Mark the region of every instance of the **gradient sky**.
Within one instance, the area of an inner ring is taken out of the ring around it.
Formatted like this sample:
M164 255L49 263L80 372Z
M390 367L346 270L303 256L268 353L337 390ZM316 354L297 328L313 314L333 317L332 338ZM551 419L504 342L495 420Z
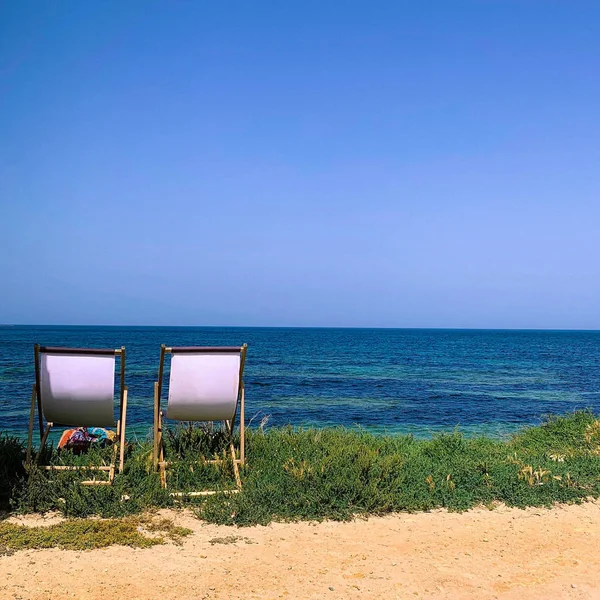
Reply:
M385 1L212 2L160 1L3 1L0 6L0 322L31 324L238 325L533 328L600 328L600 2L571 0Z

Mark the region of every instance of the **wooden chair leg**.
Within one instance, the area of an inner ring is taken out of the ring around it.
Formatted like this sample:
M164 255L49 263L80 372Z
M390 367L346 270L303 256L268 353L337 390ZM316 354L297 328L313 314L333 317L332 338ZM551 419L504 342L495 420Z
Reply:
M36 386L37 385L33 384L32 389L32 393L30 413L30 419L28 435L28 439L26 457L25 464L26 468L29 468L31 460L32 446L32 441L34 422L35 413L36 393Z
M239 491L241 488L241 480L239 472L238 462L235 447L233 441L233 421L225 421L229 438L229 446L231 454L233 468L237 487Z
M167 486L167 477L165 461L164 443L163 432L162 413L163 412L159 411L158 416L158 432L157 436L158 448L158 461L160 473L161 485L165 490Z
M233 444L233 440L230 440L230 449L232 457L234 473L236 481L237 489L241 489L242 485L237 462L235 449Z
M159 403L158 386L158 382L154 382L154 419L153 442L153 467L155 471L158 467L159 453L159 442L158 438L159 434L159 428L160 410Z
M50 421L46 426L44 433L40 441L40 446L36 455L35 460L36 465L39 461L42 452L45 445L51 428L52 428L53 425Z
M165 458L164 442L163 429L163 423L162 412L159 412L158 425L159 425L158 430L158 453L159 461L164 462Z
M244 394L244 389L242 386L241 394L240 417L240 464L243 466L245 463L245 417Z
M126 414L128 393L128 389L126 387L123 395L123 399L122 414L120 424L120 452L119 469L119 473L122 473L124 468L124 455L126 436Z
M115 474L115 467L117 459L118 447L117 443L113 443L112 459L110 465L110 469L108 477L108 481L112 484ZM120 440L121 426L121 422L120 419L117 423L117 436ZM87 483L86 481L81 483Z

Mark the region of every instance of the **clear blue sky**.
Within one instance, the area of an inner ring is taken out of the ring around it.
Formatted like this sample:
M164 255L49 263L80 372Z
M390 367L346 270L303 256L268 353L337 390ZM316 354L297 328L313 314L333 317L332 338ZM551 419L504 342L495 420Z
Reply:
M61 324L240 325L446 327L600 328L600 3L564 0L392 1L205 2L167 1L22 1L0 0L0 323Z

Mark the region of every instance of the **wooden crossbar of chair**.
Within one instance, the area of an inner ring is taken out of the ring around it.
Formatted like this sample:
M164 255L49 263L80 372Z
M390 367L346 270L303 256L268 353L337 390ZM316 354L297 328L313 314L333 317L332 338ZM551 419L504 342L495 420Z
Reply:
M170 495L176 497L193 496L205 496L223 492L236 493L240 491L242 486L238 465L245 465L245 397L243 377L243 372L247 348L247 343L239 347L184 347L176 348L168 347L163 344L161 348L158 378L154 385L154 423L153 464L155 469L159 471L162 487L167 489L167 468L177 462L165 460L165 452L163 430L163 414L160 406L166 353L201 353L240 352L240 364L238 394L236 409L231 421L222 421L228 437L228 449L230 453L236 484L236 489L222 490L211 490L184 492L171 492ZM239 450L236 451L233 441L233 435L238 406L239 406L240 432ZM191 464L223 464L226 460L218 458L195 461Z
M29 429L25 465L30 477L33 471L32 467L37 465L41 470L54 471L86 471L106 473L108 478L99 480L95 478L81 482L82 485L112 485L116 472L121 473L124 467L125 438L126 430L126 415L128 390L125 384L125 364L126 354L124 346L118 349L110 350L81 348L83 349L41 347L37 343L34 347L35 369L36 381L32 388ZM73 466L61 465L40 465L40 460L52 427L66 427L68 426L48 422L44 425L43 411L41 393L41 382L39 362L41 352L60 354L103 355L119 355L121 359L120 372L120 401L119 418L116 424L116 430L118 444L115 442L110 465ZM37 406L40 435L40 443L39 448L33 459L33 432L36 406Z

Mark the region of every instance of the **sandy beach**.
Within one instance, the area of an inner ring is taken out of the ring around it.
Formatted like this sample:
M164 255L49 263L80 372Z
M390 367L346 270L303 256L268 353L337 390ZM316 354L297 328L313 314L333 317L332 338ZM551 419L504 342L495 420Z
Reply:
M494 510L478 509L461 514L438 511L430 513L403 514L344 523L276 523L266 527L238 528L208 525L183 512L162 511L164 515L194 531L180 546L170 544L149 549L137 549L115 546L100 550L80 552L56 550L24 551L0 558L0 598L18 600L83 598L108 600L120 598L136 599L317 598L450 598L475 599L600 598L600 502L590 502L583 505L521 510L499 507ZM54 522L36 516L27 523Z

